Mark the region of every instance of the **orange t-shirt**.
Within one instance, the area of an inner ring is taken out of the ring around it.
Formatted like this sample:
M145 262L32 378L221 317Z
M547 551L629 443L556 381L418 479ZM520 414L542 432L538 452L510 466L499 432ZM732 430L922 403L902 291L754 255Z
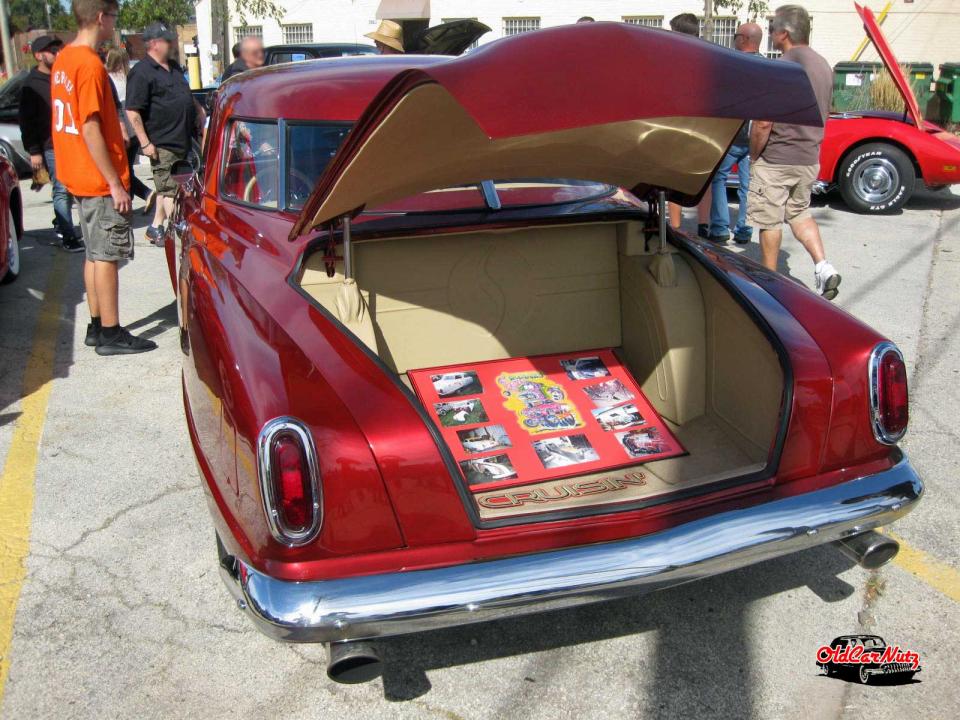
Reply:
M116 106L106 71L96 52L90 47L82 45L69 45L59 52L52 69L51 100L51 131L57 166L57 179L64 184L71 194L82 197L104 196L110 194L109 186L95 164L81 133L82 126L94 113L99 115L101 130L113 165L125 188L130 188L129 169Z

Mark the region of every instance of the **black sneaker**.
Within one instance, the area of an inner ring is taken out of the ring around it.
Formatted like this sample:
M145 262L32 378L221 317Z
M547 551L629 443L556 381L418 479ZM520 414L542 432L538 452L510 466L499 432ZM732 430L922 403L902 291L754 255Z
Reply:
M711 242L719 245L726 244L730 239L730 235L711 235L713 234L707 236L707 239Z
M151 340L146 339L138 336L134 336L124 328L120 328L119 335L111 340L107 341L101 332L96 349L98 355L106 356L141 353L149 351L157 348L157 344Z
M61 245L62 249L67 252L74 253L83 252L85 249L85 244L80 238L73 237L62 238Z
M153 245L157 247L162 247L164 244L163 240L164 230L163 225L156 226L149 225L145 232L146 236Z
M741 245L745 245L750 243L752 239L752 234L747 234L734 234L734 242Z
M94 347L98 344L99 336L99 328L92 323L88 323L84 343L87 347Z
M697 233L700 238L707 239L709 238L709 224L704 223L700 223L697 227Z

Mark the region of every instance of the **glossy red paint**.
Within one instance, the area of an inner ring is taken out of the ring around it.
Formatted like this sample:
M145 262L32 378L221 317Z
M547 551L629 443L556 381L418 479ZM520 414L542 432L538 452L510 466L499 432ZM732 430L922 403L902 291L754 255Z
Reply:
M886 68L904 99L911 117L916 127L921 127L923 123L923 118L916 98L911 87L890 46L881 30L871 9L867 7L854 3L856 9L864 24L864 28L869 38L876 48Z
M838 181L839 166L844 157L855 148L871 142L886 142L902 149L913 159L923 180L930 185L944 185L960 183L960 139L929 122L924 122L921 129L894 113L861 113L830 117L826 123L824 139L821 149L819 179L829 183Z
M15 225L20 237L22 237L22 207L20 197L19 182L15 171L12 165L6 158L0 157L0 279L6 278L9 268L8 247L7 243L8 233L8 208L12 213Z
M305 245L286 241L296 215L221 201L216 190L224 123L232 114L261 117L287 101L295 118L353 120L401 62L370 59L343 62L343 69L319 72L317 63L260 71L226 85L210 124L203 179L185 186L179 202L186 223L173 261L184 358L183 385L188 427L216 527L228 551L266 574L290 581L427 567L629 537L657 531L706 514L808 491L891 466L889 449L872 440L866 415L865 354L879 338L874 332L796 284L741 258L679 235L673 238L758 315L763 330L779 340L791 383L782 451L770 450L776 473L767 479L645 509L500 528L481 528L471 517L432 432L400 384L289 283ZM323 486L325 522L317 540L301 548L285 547L270 536L261 502L256 459L257 436L265 422L282 415L293 415L306 423L317 445ZM592 221L610 215L642 216L646 206L622 190L601 198L494 213L457 213L457 230ZM359 217L354 232L385 235L450 232L450 219L434 215L391 215L383 214ZM436 198L421 200L423 210L436 212ZM440 217L447 227L430 227ZM468 208L476 198L468 192Z

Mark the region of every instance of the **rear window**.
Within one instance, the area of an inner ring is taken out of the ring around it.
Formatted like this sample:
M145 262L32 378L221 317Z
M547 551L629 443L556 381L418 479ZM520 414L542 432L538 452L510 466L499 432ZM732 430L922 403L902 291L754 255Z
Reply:
M287 185L286 194L286 207L296 210L302 208L320 176L335 154L352 127L350 123L326 123L292 124L287 125L286 174Z

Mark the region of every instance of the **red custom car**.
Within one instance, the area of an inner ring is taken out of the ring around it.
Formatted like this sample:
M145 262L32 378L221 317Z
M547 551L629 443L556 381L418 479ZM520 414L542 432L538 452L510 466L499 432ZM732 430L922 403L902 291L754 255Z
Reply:
M0 283L9 283L14 281L20 273L20 254L19 239L22 233L22 208L18 178L13 166L6 158L0 157Z
M179 215L166 244L180 312L185 414L215 526L223 580L259 628L276 639L329 643L331 678L352 682L378 674L375 638L642 593L832 541L870 567L890 559L897 545L871 531L911 510L923 484L896 445L907 425L906 373L900 351L877 333L794 282L742 258L667 230L663 211L667 197L695 203L746 117L815 124L820 121L809 82L799 66L733 53L685 36L609 22L554 28L500 41L461 58L395 56L323 60L251 71L225 85L215 102L201 169L191 174L178 167ZM527 384L550 389L570 424L525 427L505 405L535 401L509 389ZM633 457L620 438L640 431L686 453ZM472 372L476 385L444 398L429 378ZM641 416L631 430L598 423L611 403ZM457 445L467 428L497 439L496 447L479 453ZM631 75L632 92L623 92L622 68L655 65L663 72ZM499 362L526 366L530 371L492 380ZM576 453L543 460L550 441Z
M831 114L826 124L820 155L820 170L815 192L822 194L836 188L851 209L859 213L883 214L897 211L909 201L920 179L930 188L960 183L960 137L924 119L912 89L869 8L856 5L866 31L904 99L904 111L900 113L885 111L863 111ZM736 175L731 173L728 185L736 186Z

